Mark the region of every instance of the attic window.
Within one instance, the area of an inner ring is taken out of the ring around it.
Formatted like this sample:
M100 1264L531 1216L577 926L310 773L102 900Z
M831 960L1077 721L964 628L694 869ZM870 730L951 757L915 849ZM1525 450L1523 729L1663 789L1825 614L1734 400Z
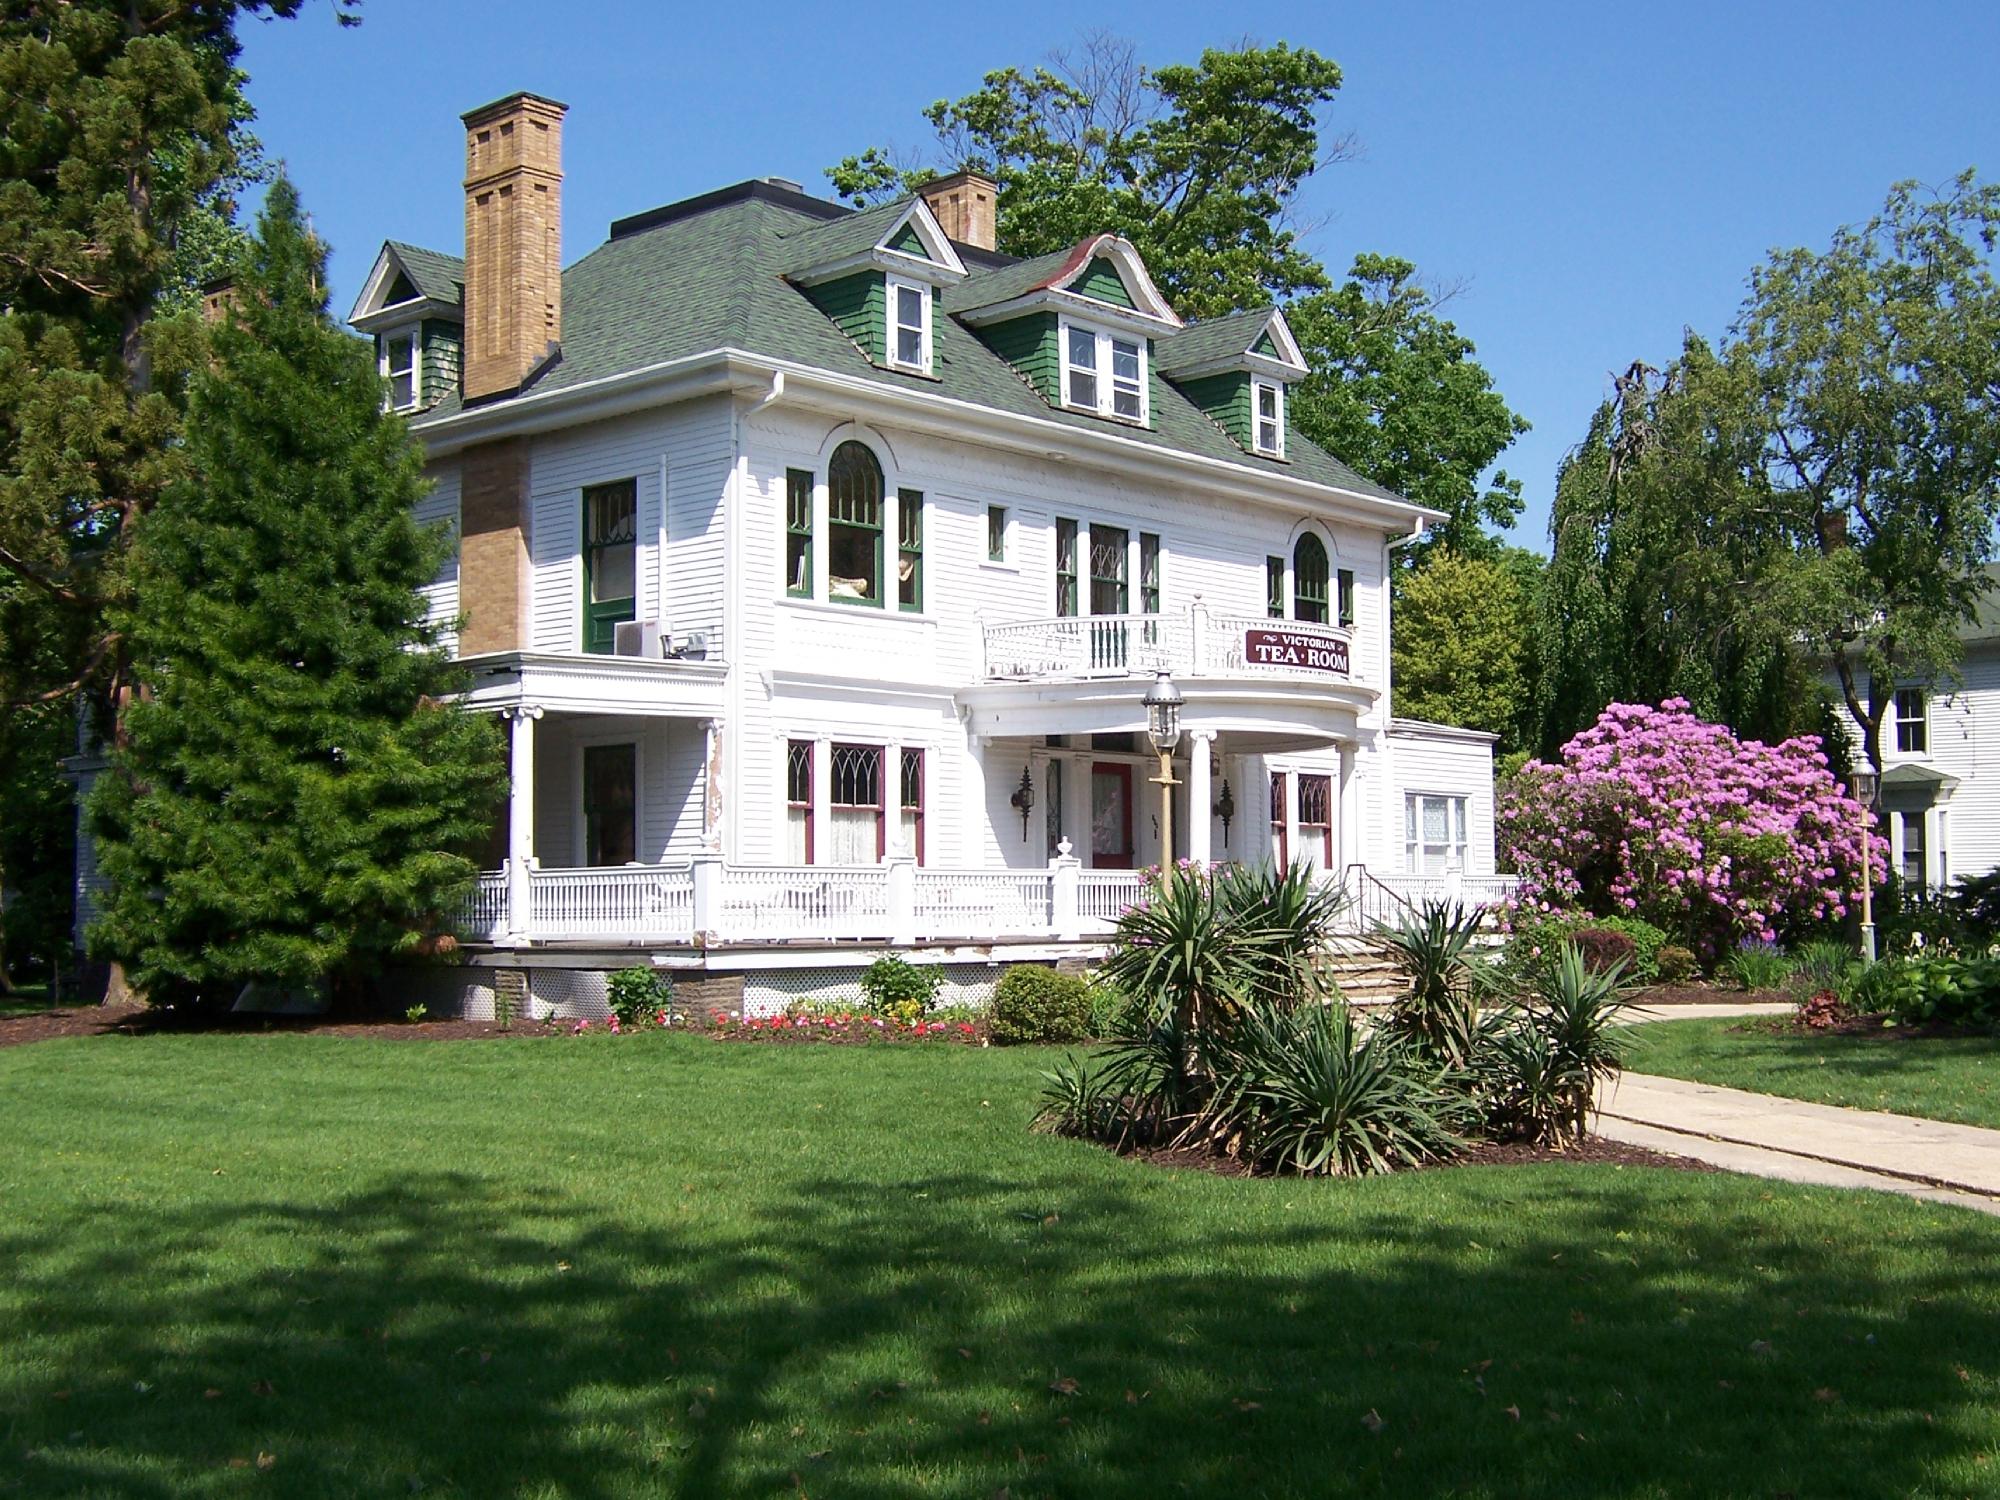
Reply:
M1282 458L1284 451L1284 389L1275 381L1253 379L1252 388L1255 451L1263 455Z
M888 324L887 335L888 363L895 368L928 374L931 368L931 296L926 286L891 276L887 280Z
M380 373L388 385L387 408L394 411L412 411L417 405L419 355L417 333L414 328L407 328L383 335L378 341L378 362Z
M1139 424L1146 422L1145 377L1146 348L1142 340L1063 321L1060 332L1064 405Z

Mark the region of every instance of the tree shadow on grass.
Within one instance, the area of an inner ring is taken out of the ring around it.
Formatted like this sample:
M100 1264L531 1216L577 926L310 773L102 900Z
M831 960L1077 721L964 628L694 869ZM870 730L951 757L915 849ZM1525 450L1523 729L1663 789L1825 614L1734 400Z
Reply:
M19 1309L0 1386L0 1494L228 1495L262 1482L289 1496L432 1493L476 1496L1009 1495L1899 1495L1966 1491L1957 1475L2000 1440L2000 1298L1992 1284L1993 1235L1969 1216L1881 1217L1903 1244L1853 1243L1829 1198L1769 1201L1691 1174L1493 1170L1397 1185L1170 1182L1137 1167L1084 1181L936 1174L886 1188L824 1178L721 1221L698 1202L657 1202L642 1216L450 1173L406 1177L312 1209L257 1196L194 1208L120 1204L0 1239ZM1286 1218L1288 1200L1349 1193L1350 1212Z

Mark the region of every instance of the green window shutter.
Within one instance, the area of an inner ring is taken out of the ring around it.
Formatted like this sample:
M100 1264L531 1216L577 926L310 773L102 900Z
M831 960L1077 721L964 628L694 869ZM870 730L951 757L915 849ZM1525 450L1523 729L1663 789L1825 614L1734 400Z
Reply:
M809 299L855 343L872 363L881 365L886 359L886 305L885 276L880 270L867 270L806 289Z
M922 606L923 548L922 544L923 494L911 489L898 489L898 603L901 610L920 613Z
M809 470L788 469L786 475L786 537L785 592L790 597L811 598L813 590L813 507L814 475Z
M1080 276L1069 283L1069 290L1123 308L1134 309L1135 303L1113 263L1107 258L1101 256L1092 260Z
M1155 534L1142 532L1139 537L1140 597L1140 612L1150 614L1159 613L1161 601L1161 571L1160 538Z

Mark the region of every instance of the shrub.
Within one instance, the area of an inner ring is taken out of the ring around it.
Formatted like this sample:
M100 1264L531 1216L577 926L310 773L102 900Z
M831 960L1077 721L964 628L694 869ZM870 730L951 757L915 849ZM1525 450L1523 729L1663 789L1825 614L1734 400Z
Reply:
M1805 925L1840 917L1859 880L1861 811L1835 779L1816 738L1800 737L1775 746L1738 740L1726 727L1698 720L1680 698L1659 705L1611 704L1593 725L1564 746L1560 764L1530 763L1512 780L1499 812L1499 851L1522 875L1522 896L1533 902L1641 917L1662 929L1690 937L1698 950L1713 955L1743 938L1768 941ZM1875 869L1887 866L1879 838Z
M1246 1155L1268 1166L1307 1175L1362 1175L1418 1165L1455 1154L1465 1143L1455 1126L1467 1122L1464 1098L1443 1086L1437 1066L1378 1028L1361 1035L1346 1005L1335 1004L1250 1012L1218 1062L1217 1124L1242 1138Z
M1476 1047L1482 991L1486 988L1489 965L1474 946L1483 910L1440 901L1426 903L1396 927L1378 927L1378 936L1404 981L1405 989L1393 1003L1386 1023L1390 1031L1415 1045L1442 1065L1460 1069L1469 1067Z
M612 1014L623 1028L655 1024L660 1014L673 1014L673 986L669 977L649 967L633 966L612 974L607 983L607 998Z
M886 955L873 962L862 976L861 985L868 1007L873 1013L908 1024L922 1020L932 1006L944 976L936 966L917 966L893 955Z
M1829 991L1837 994L1844 989L1858 963L1858 956L1842 941L1822 938L1803 944L1792 956L1792 978L1799 989L1810 996Z
M1088 1039L1093 1032L1090 987L1084 977L1034 965L1017 965L1008 969L997 986L989 1013L989 1035L996 1044L1072 1042Z
M1696 955L1688 948L1673 944L1665 944L1659 948L1656 961L1656 978L1661 984L1674 985L1684 984L1696 976L1697 970Z
M1650 923L1632 916L1597 916L1581 913L1542 914L1519 907L1509 917L1510 936L1504 962L1509 977L1519 984L1530 984L1553 964L1564 942L1576 940L1583 931L1613 932L1628 938L1632 946L1626 962L1626 975L1635 980L1647 983L1659 978L1659 953L1667 942L1667 933Z
M1836 992L1830 989L1823 989L1815 992L1800 1001L1794 1016L1794 1024L1804 1028L1818 1030L1830 1029L1848 1019L1849 1013L1846 1004Z
M1870 967L1869 973L1893 965L1893 979L1885 988L1883 1007L1896 1022L1906 1025L1929 1024L1976 1029L2000 1027L2000 957L1974 957L1938 956L1898 961L1889 960Z
M1089 984L1090 1037L1102 1039L1128 1035L1143 1021L1141 1009L1134 1000L1119 987L1097 976Z
M1564 945L1555 962L1527 998L1515 1035L1495 1047L1503 1063L1497 1113L1507 1125L1535 1139L1570 1144L1583 1140L1593 1093L1600 1082L1616 1076L1623 1067L1621 970L1615 965L1602 972L1591 971L1576 945Z
M1615 968L1621 973L1630 972L1637 945L1629 934L1604 926L1590 926L1577 929L1571 941L1587 969L1594 973L1603 973Z
M1735 948L1722 965L1721 972L1746 992L1781 988L1792 973L1793 963L1775 943L1746 940Z

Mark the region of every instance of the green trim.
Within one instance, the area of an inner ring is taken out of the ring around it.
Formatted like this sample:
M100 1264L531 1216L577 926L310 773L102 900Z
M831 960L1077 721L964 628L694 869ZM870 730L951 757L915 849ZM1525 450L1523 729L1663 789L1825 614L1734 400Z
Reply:
M997 355L1008 362L1049 405L1060 406L1061 363L1058 346L1058 320L1053 312L1037 312L979 329L983 342Z
M787 597L812 598L814 584L813 494L815 486L815 476L811 470L787 469L786 474L786 549L783 575Z
M1281 619L1285 616L1285 560L1280 556L1266 556L1267 617Z
M582 492L580 525L582 544L580 548L583 566L582 611L582 644L584 652L592 654L611 654L615 644L615 625L636 619L636 596L598 601L592 599L595 555L603 544L594 542L591 535L590 517L592 500L612 490L630 490L633 521L633 539L628 543L610 543L615 546L629 545L633 548L635 581L637 566L637 481L632 479L587 487Z
M1251 347L1251 353L1275 359L1283 358L1267 328L1264 333Z
M1324 543L1313 532L1305 532L1295 545L1293 557L1293 619L1306 622L1326 623L1330 620L1329 599L1329 558Z
M882 366L886 358L886 277L880 270L867 270L808 288L805 295L858 346L871 363Z
M1108 258L1100 256L1092 260L1082 273L1068 284L1067 290L1110 304L1127 309L1136 309L1136 304L1115 266Z
M899 537L897 587L899 607L904 612L921 612L923 607L923 493L912 489L898 489ZM906 596L901 564L906 560L910 562L911 570Z

